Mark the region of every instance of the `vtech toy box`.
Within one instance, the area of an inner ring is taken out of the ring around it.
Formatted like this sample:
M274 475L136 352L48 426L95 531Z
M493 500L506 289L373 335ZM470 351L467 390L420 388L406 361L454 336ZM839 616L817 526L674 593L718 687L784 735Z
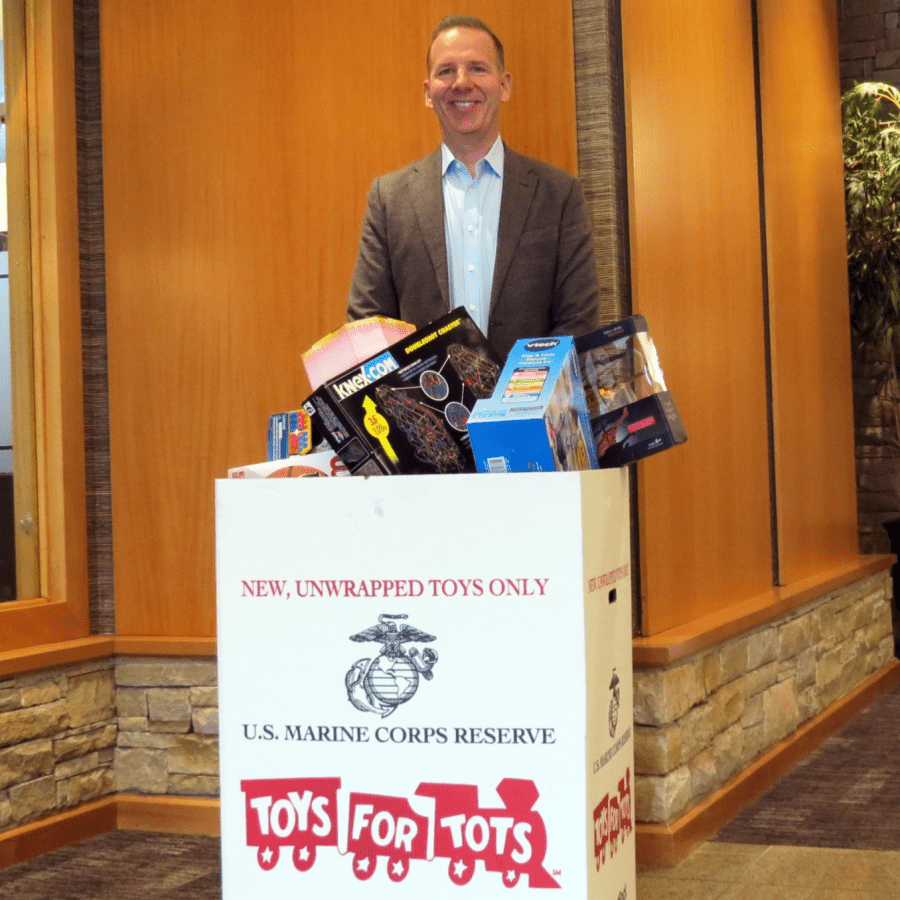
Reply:
M469 419L468 427L478 472L575 471L597 468L584 393L577 365L573 339L569 337L547 337L520 340L513 346L491 398L477 402Z
M599 467L604 468L624 465L685 442L687 435L671 395L667 389L655 346L644 317L636 315L574 339L591 421L591 429Z
M500 359L463 308L458 308L396 343L357 366L323 383L303 404L313 423L354 475L455 473L476 471L466 427L470 412L477 399L490 397L500 370Z

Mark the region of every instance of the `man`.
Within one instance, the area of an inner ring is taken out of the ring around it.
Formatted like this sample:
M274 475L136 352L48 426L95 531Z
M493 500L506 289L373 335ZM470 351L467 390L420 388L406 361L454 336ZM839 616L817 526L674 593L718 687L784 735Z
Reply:
M500 106L510 98L512 76L505 70L502 44L484 22L471 17L453 16L443 20L435 30L428 54L428 76L424 82L425 104L436 112L443 139L439 150L399 171L377 178L371 187L348 305L349 319L378 315L401 319L422 327L457 306L464 306L503 359L518 338L560 334L577 335L598 327L598 291L590 228L580 184L568 173L511 151L499 137Z

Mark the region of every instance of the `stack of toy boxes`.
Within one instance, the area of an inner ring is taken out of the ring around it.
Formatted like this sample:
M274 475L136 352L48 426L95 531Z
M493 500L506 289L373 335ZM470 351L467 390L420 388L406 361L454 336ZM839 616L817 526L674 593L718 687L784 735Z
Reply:
M468 424L477 467L480 472L573 471L597 467L584 394L572 337L548 337L519 340L512 348L492 396L476 403Z
M491 396L502 362L463 308L458 308L349 370L327 380L303 403L314 425L345 463L352 474L417 474L475 472L466 424L476 400Z
M671 396L667 390L655 347L644 316L637 315L575 339L575 344L591 421L591 429L599 467L604 468L624 465L684 442L688 437Z

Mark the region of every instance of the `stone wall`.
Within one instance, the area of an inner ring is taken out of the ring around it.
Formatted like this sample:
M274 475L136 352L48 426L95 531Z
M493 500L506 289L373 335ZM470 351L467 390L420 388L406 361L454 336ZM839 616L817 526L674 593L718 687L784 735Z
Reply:
M893 657L894 648L890 607L892 588L887 572L825 596L755 630L663 670L635 672L635 809L638 822L669 824L693 808L793 732L884 667Z
M821 598L737 638L664 669L635 672L635 809L638 822L668 824L680 817L809 720L885 666L894 656L890 606L892 589L889 573L883 573ZM0 832L114 793L218 797L218 703L215 660L125 658L102 660L0 680Z
M847 91L855 82L868 81L881 81L900 87L900 0L839 0L839 27L841 74L841 91Z
M218 706L216 660L146 659L120 659L115 666L116 700L118 711L118 734L115 757L116 788L118 792L216 797L219 793L218 760Z
M105 659L0 680L0 832L118 792L203 797L218 797L218 706L215 660Z
M115 790L114 761L117 730L113 662L108 659L0 680L0 830L6 830L105 796Z

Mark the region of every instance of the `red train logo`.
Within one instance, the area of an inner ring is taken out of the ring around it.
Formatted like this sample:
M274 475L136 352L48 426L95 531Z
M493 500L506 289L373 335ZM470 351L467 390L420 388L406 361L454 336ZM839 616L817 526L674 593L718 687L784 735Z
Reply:
M411 859L429 859L431 822L414 811L407 799L375 794L351 793L349 807L349 831L346 850L353 854L353 873L359 880L367 880L375 873L378 855L387 855L387 875L394 882L402 881L408 873Z
M435 856L449 859L448 873L450 880L457 885L468 884L474 873L476 860L482 860L486 870L501 873L504 885L514 887L524 873L529 875L529 887L556 888L561 887L542 866L548 840L542 817L532 809L539 795L533 781L507 778L500 782L496 790L505 806L497 808L480 808L477 787L470 785L421 784L416 794L434 797L436 801L436 821Z
M267 779L242 782L241 787L246 799L247 845L257 848L257 861L264 870L274 869L283 848L290 848L295 867L300 871L308 871L314 864L319 846L337 846L338 823L336 819L337 805L337 793L341 783L339 778Z
M496 788L503 806L481 807L477 785L421 783L411 798L342 791L340 778L242 780L246 804L247 845L257 849L257 862L264 871L273 869L282 853L289 849L294 866L303 873L315 864L318 847L329 846L352 856L352 872L358 880L369 880L379 867L379 856L387 859L383 868L391 882L402 882L408 875L412 861L446 860L449 880L463 886L471 881L479 860L486 871L499 873L505 886L514 887L524 874L531 888L557 888L561 887L542 865L547 849L547 833L541 814L533 809L540 794L532 780L506 778Z
M614 857L622 840L633 832L633 822L630 768L627 768L624 777L618 781L618 795L607 794L595 808L593 815L594 825L594 850L596 867L598 871L606 861L607 855Z

